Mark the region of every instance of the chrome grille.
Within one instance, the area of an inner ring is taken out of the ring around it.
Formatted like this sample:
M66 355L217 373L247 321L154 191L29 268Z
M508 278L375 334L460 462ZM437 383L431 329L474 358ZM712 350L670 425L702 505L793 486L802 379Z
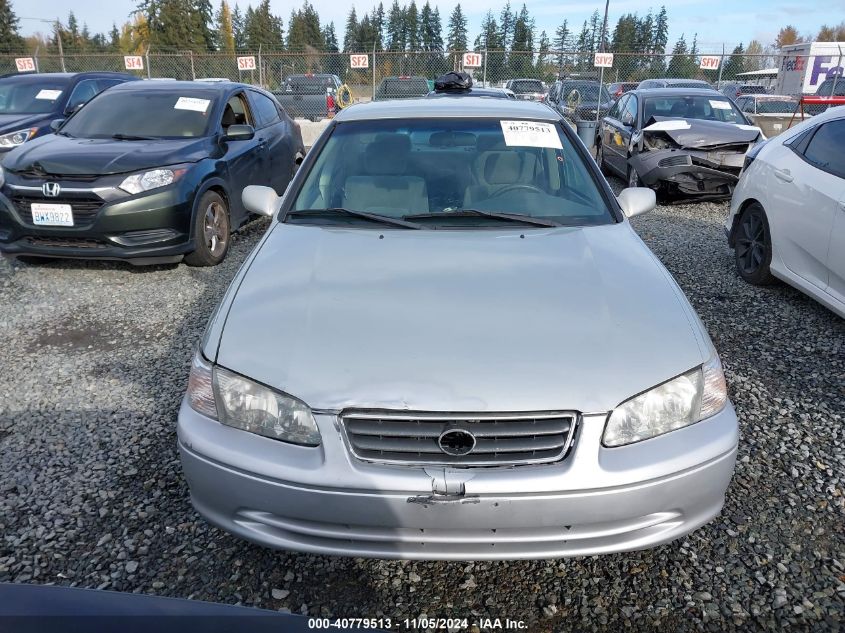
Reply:
M572 412L477 414L427 413L382 411L351 411L342 414L342 421L351 450L356 457L368 461L392 463L461 466L503 466L557 462L565 457L572 443L578 417ZM449 455L441 447L440 439L444 432L459 428L475 437L474 447L466 455Z

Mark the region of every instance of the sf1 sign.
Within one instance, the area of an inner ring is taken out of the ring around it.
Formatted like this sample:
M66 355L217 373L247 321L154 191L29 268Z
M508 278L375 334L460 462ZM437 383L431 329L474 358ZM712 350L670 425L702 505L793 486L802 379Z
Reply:
M254 56L244 56L242 57L237 57L237 66L239 71L250 70L256 70L256 62Z
M24 58L16 58L15 61L16 67L18 72L29 72L36 71L36 67L33 58L29 57Z
M368 69L368 55L364 54L351 54L350 57L350 67L353 69Z
M702 56L700 62L700 68L707 70L718 70L721 60L720 56Z
M144 66L142 56L124 56L124 61L125 69L130 70L143 70Z
M480 68L482 65L482 55L478 53L463 53L463 68Z
M607 68L612 67L613 63L613 53L595 53L594 60L594 67Z

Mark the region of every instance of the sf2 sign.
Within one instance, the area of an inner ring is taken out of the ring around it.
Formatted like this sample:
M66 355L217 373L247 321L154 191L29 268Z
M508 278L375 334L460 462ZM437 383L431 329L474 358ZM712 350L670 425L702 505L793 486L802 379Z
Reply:
M613 53L596 53L594 57L594 67L608 68L612 67L613 63Z
M143 70L144 67L143 62L143 56L124 56L124 61L125 69L130 70Z
M29 72L36 71L36 67L33 58L29 57L24 58L16 58L15 61L16 67L18 72Z
M254 56L244 56L242 57L237 57L237 65L239 71L250 70L256 70L256 61Z
M482 65L482 55L478 53L464 53L463 58L463 68L480 68Z
M364 69L368 68L368 55L364 54L351 54L350 57L350 67L353 69Z
M707 70L718 70L721 60L720 56L702 56L700 60L700 68Z

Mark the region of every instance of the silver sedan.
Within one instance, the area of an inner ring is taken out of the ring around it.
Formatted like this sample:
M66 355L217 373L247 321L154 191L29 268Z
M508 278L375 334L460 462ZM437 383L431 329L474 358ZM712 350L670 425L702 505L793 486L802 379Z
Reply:
M282 199L264 187L248 187L242 195L248 209L274 217L270 228L243 266L211 320L194 360L178 423L179 450L195 508L213 524L264 546L328 554L413 559L502 559L558 557L635 550L671 541L710 521L720 511L734 466L739 431L718 356L703 326L674 280L634 232L627 218L654 207L652 190L632 188L615 197L580 141L550 108L537 103L469 98L370 103L344 109L317 143Z

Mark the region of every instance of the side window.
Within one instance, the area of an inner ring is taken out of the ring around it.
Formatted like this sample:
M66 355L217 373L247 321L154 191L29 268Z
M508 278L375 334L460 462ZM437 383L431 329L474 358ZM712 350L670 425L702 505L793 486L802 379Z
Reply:
M73 112L100 92L97 83L98 80L92 79L87 79L79 82L75 87L70 95L66 109L67 112Z
M637 119L638 101L636 96L631 95L625 105L625 111L622 118L623 124L628 125L632 127L636 126Z
M618 120L621 120L625 105L629 97L628 95L622 95L615 103L611 109L608 116Z
M804 152L806 160L817 167L841 178L845 179L845 154L842 150L845 145L845 119L841 119L822 124L809 141Z
M104 79L100 78L102 79L97 80L98 87L98 91L101 92L106 89L114 86L124 82L124 80L118 79Z
M258 120L258 127L266 127L279 122L280 118L278 110L274 101L265 95L256 92L250 91L250 97L255 107L256 117Z
M244 93L239 93L229 99L224 109L221 123L224 130L234 124L247 124L255 126L254 120L247 104Z

